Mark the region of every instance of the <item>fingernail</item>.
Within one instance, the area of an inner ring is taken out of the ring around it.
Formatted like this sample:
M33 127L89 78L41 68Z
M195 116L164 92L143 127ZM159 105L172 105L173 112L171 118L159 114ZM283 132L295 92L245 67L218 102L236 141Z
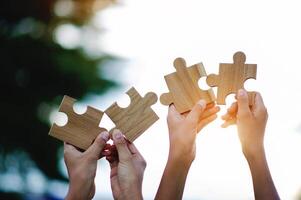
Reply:
M101 137L103 140L108 141L109 139L109 133L106 131L105 131L101 133Z
M206 107L206 101L202 99L197 103L203 108Z
M121 140L123 137L122 132L121 134L120 130L116 129L113 131L113 139L117 140Z
M246 95L246 91L242 89L239 89L238 94L239 97L245 97Z

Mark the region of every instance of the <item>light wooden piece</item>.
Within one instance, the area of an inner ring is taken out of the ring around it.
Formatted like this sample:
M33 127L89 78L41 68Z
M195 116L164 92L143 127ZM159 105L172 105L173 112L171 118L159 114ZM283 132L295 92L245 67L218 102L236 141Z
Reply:
M130 105L126 108L120 108L116 102L109 107L105 112L114 123L116 127L111 130L118 129L125 135L128 140L132 142L151 126L151 125L155 123L159 118L156 114L150 107L157 102L157 94L150 92L148 93L142 98L133 86L129 91L126 92L129 97L130 97L131 101Z
M58 139L64 141L77 147L85 151L93 142L96 137L102 132L106 130L106 129L98 127L103 115L103 112L96 109L92 107L88 106L87 110L84 114L80 115L74 112L73 106L76 100L70 97L65 95L60 106L59 111L64 113L68 116L68 121L66 125L61 127L54 123L50 130L49 135Z
M220 63L219 68L219 75L212 74L207 77L207 84L212 87L217 87L217 104L225 105L225 99L229 94L233 93L237 93L238 90L244 88L244 83L246 80L251 78L256 79L257 68L257 64L245 64L246 58L245 54L242 52L236 52L233 57L234 63ZM255 92L248 92L249 98L249 105L253 105L254 103Z
M183 113L191 110L194 105L201 99L204 99L207 103L211 103L215 100L215 96L212 89L207 90L203 90L199 88L198 83L199 79L204 76L207 76L205 69L202 63L196 64L186 68L186 61L182 58L178 58L174 60L174 65L176 72L169 74L164 77L167 85L170 92L169 93L165 93L161 95L160 100L163 105L169 105L173 103L178 111L178 112Z

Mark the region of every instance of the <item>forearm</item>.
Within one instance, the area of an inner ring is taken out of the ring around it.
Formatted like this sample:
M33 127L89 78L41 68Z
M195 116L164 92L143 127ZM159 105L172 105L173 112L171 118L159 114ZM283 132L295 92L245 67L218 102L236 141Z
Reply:
M76 192L73 191L69 189L67 196L66 195L65 200L83 200L88 199L86 200L90 199L85 195L83 195L79 192L77 192L81 190L79 190Z
M265 154L264 148L263 147L261 148L257 150L259 151L247 155L246 158L248 162L252 176L253 184L255 199L258 200L276 200L280 199L272 179L269 169Z
M183 162L170 158L168 161L161 180L155 199L158 200L175 200L182 199L183 193L184 188L188 172L191 165L191 163Z
M141 189L137 189L139 188L135 189L132 189L127 191L123 191L120 197L117 199L115 200L143 200L143 197Z

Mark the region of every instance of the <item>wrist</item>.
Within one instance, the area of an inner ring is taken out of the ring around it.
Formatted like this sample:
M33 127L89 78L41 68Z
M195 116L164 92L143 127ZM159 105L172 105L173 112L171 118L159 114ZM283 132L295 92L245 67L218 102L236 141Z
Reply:
M82 190L83 190L83 187L79 185L75 184L71 184L73 183L69 184L69 187L68 192L66 196L65 200L86 200L89 198L85 196Z
M136 179L133 180L128 182L127 181L126 187L121 187L121 191L120 196L116 199L121 200L141 200L143 199L142 192L142 184L139 184L139 181Z
M249 160L253 160L259 158L260 158L265 155L265 152L263 144L259 144L261 145L255 145L251 148L243 148L243 153L246 159Z
M65 200L81 200L81 198L79 197L80 196L75 193L69 190L65 198Z
M173 154L169 154L167 163L169 163L173 165L179 165L179 164L183 166L188 166L189 168L192 163L195 157L191 155L179 155L172 153Z
M195 158L195 146L193 145L186 148L172 147L171 145L169 152L168 158L168 162L172 162L177 163L175 162L181 163L187 165L191 165Z
M188 172L194 159L194 157L190 156L176 156L172 154L170 154L167 161L166 168L167 168L172 171L172 169L177 169L177 171L181 171L183 172L187 171Z
M122 194L120 198L117 199L120 200L143 200L142 192L140 191L129 191L127 192L123 192L123 196Z

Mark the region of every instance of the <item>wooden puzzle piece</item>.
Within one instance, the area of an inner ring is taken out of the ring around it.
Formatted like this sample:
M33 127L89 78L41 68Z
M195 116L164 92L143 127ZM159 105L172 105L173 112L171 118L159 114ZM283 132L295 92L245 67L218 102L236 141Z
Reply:
M59 111L64 113L68 116L68 121L66 125L61 127L54 123L50 130L49 135L58 139L64 141L73 145L81 149L85 150L92 144L94 140L101 132L105 131L105 129L99 127L99 124L103 115L103 112L89 106L88 105L87 110L84 114L80 115L74 112L73 106L76 100L70 97L65 95L60 106Z
M164 77L167 85L170 92L169 93L165 93L161 95L160 100L163 105L169 105L173 103L179 112L182 113L192 110L191 109L200 99L204 99L208 103L212 102L216 99L212 89L207 90L203 90L199 88L198 83L199 79L204 76L207 76L205 69L202 63L199 63L189 67L186 67L186 61L182 58L178 58L174 60L174 65L176 72L169 74Z
M143 98L138 93L135 88L132 87L129 91L126 92L129 97L130 97L131 101L130 105L126 108L120 108L116 102L109 107L105 112L114 123L116 127L115 128L120 130L124 134L128 140L132 142L138 137L153 124L159 119L155 112L150 107L157 102L157 95L151 92L146 94Z
M242 52L236 52L233 57L234 63L220 63L219 68L219 75L212 74L207 77L207 84L212 87L217 87L217 104L225 105L225 99L229 94L233 93L237 93L238 90L244 88L244 83L246 80L251 78L256 79L257 68L257 64L245 64L246 58L245 54ZM254 101L254 92L248 92L250 105L253 105Z

